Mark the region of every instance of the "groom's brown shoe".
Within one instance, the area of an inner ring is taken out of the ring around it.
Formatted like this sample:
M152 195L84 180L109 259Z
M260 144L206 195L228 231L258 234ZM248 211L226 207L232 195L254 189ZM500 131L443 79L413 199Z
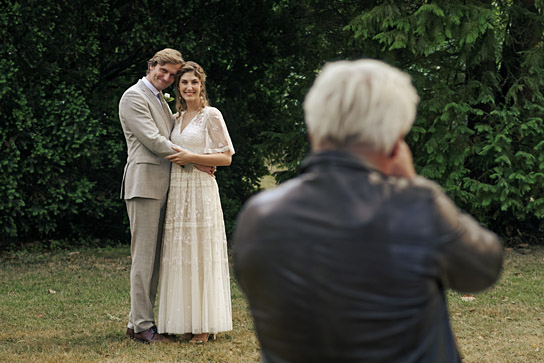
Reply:
M126 333L127 337L128 335L130 339L133 339L135 334L134 329L128 328L127 327Z
M139 333L135 333L134 335L134 339L140 342L147 343L170 343L173 341L172 340L162 335L157 332L157 328L154 326L152 327Z

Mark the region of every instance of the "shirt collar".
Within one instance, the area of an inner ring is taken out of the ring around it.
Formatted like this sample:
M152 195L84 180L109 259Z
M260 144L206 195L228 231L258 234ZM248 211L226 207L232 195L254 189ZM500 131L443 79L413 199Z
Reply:
M143 77L142 79L145 84L153 93L157 98L159 96L157 95L161 92L155 88L152 84L152 83L148 81L146 77Z

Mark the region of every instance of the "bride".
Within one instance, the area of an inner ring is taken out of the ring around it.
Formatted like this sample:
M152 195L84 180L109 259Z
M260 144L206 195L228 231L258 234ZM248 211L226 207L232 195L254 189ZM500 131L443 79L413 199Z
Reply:
M173 160L163 236L159 286L158 333L181 334L192 343L203 343L215 338L216 333L232 330L232 319L229 272L226 237L218 186L214 177L195 168L194 164L208 165L213 170L214 166L230 166L234 149L220 110L209 106L205 85L206 75L201 66L193 62L188 62L183 65L176 78L178 115L171 137L171 142L184 148L174 148L179 153L174 161L173 156L167 158Z

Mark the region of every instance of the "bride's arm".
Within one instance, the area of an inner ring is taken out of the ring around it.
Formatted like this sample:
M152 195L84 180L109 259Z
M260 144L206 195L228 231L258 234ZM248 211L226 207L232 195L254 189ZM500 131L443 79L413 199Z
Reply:
M208 154L193 154L192 161L195 164L210 166L228 166L231 164L232 158L230 151L227 151L222 153Z

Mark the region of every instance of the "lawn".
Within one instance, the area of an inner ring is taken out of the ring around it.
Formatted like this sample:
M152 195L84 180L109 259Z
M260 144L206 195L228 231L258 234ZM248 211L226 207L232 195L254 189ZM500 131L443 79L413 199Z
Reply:
M129 274L130 262L128 246L101 249L97 248L74 251L4 253L0 258L0 318L2 325L0 332L0 361L5 362L175 362L258 362L260 353L245 299L233 278L232 283L233 317L234 331L219 334L217 341L198 346L182 342L166 345L146 345L131 341L124 336L129 306ZM544 247L512 248L506 251L505 268L499 283L491 289L474 297L452 292L448 294L453 327L465 362L527 362L544 361L543 293Z

